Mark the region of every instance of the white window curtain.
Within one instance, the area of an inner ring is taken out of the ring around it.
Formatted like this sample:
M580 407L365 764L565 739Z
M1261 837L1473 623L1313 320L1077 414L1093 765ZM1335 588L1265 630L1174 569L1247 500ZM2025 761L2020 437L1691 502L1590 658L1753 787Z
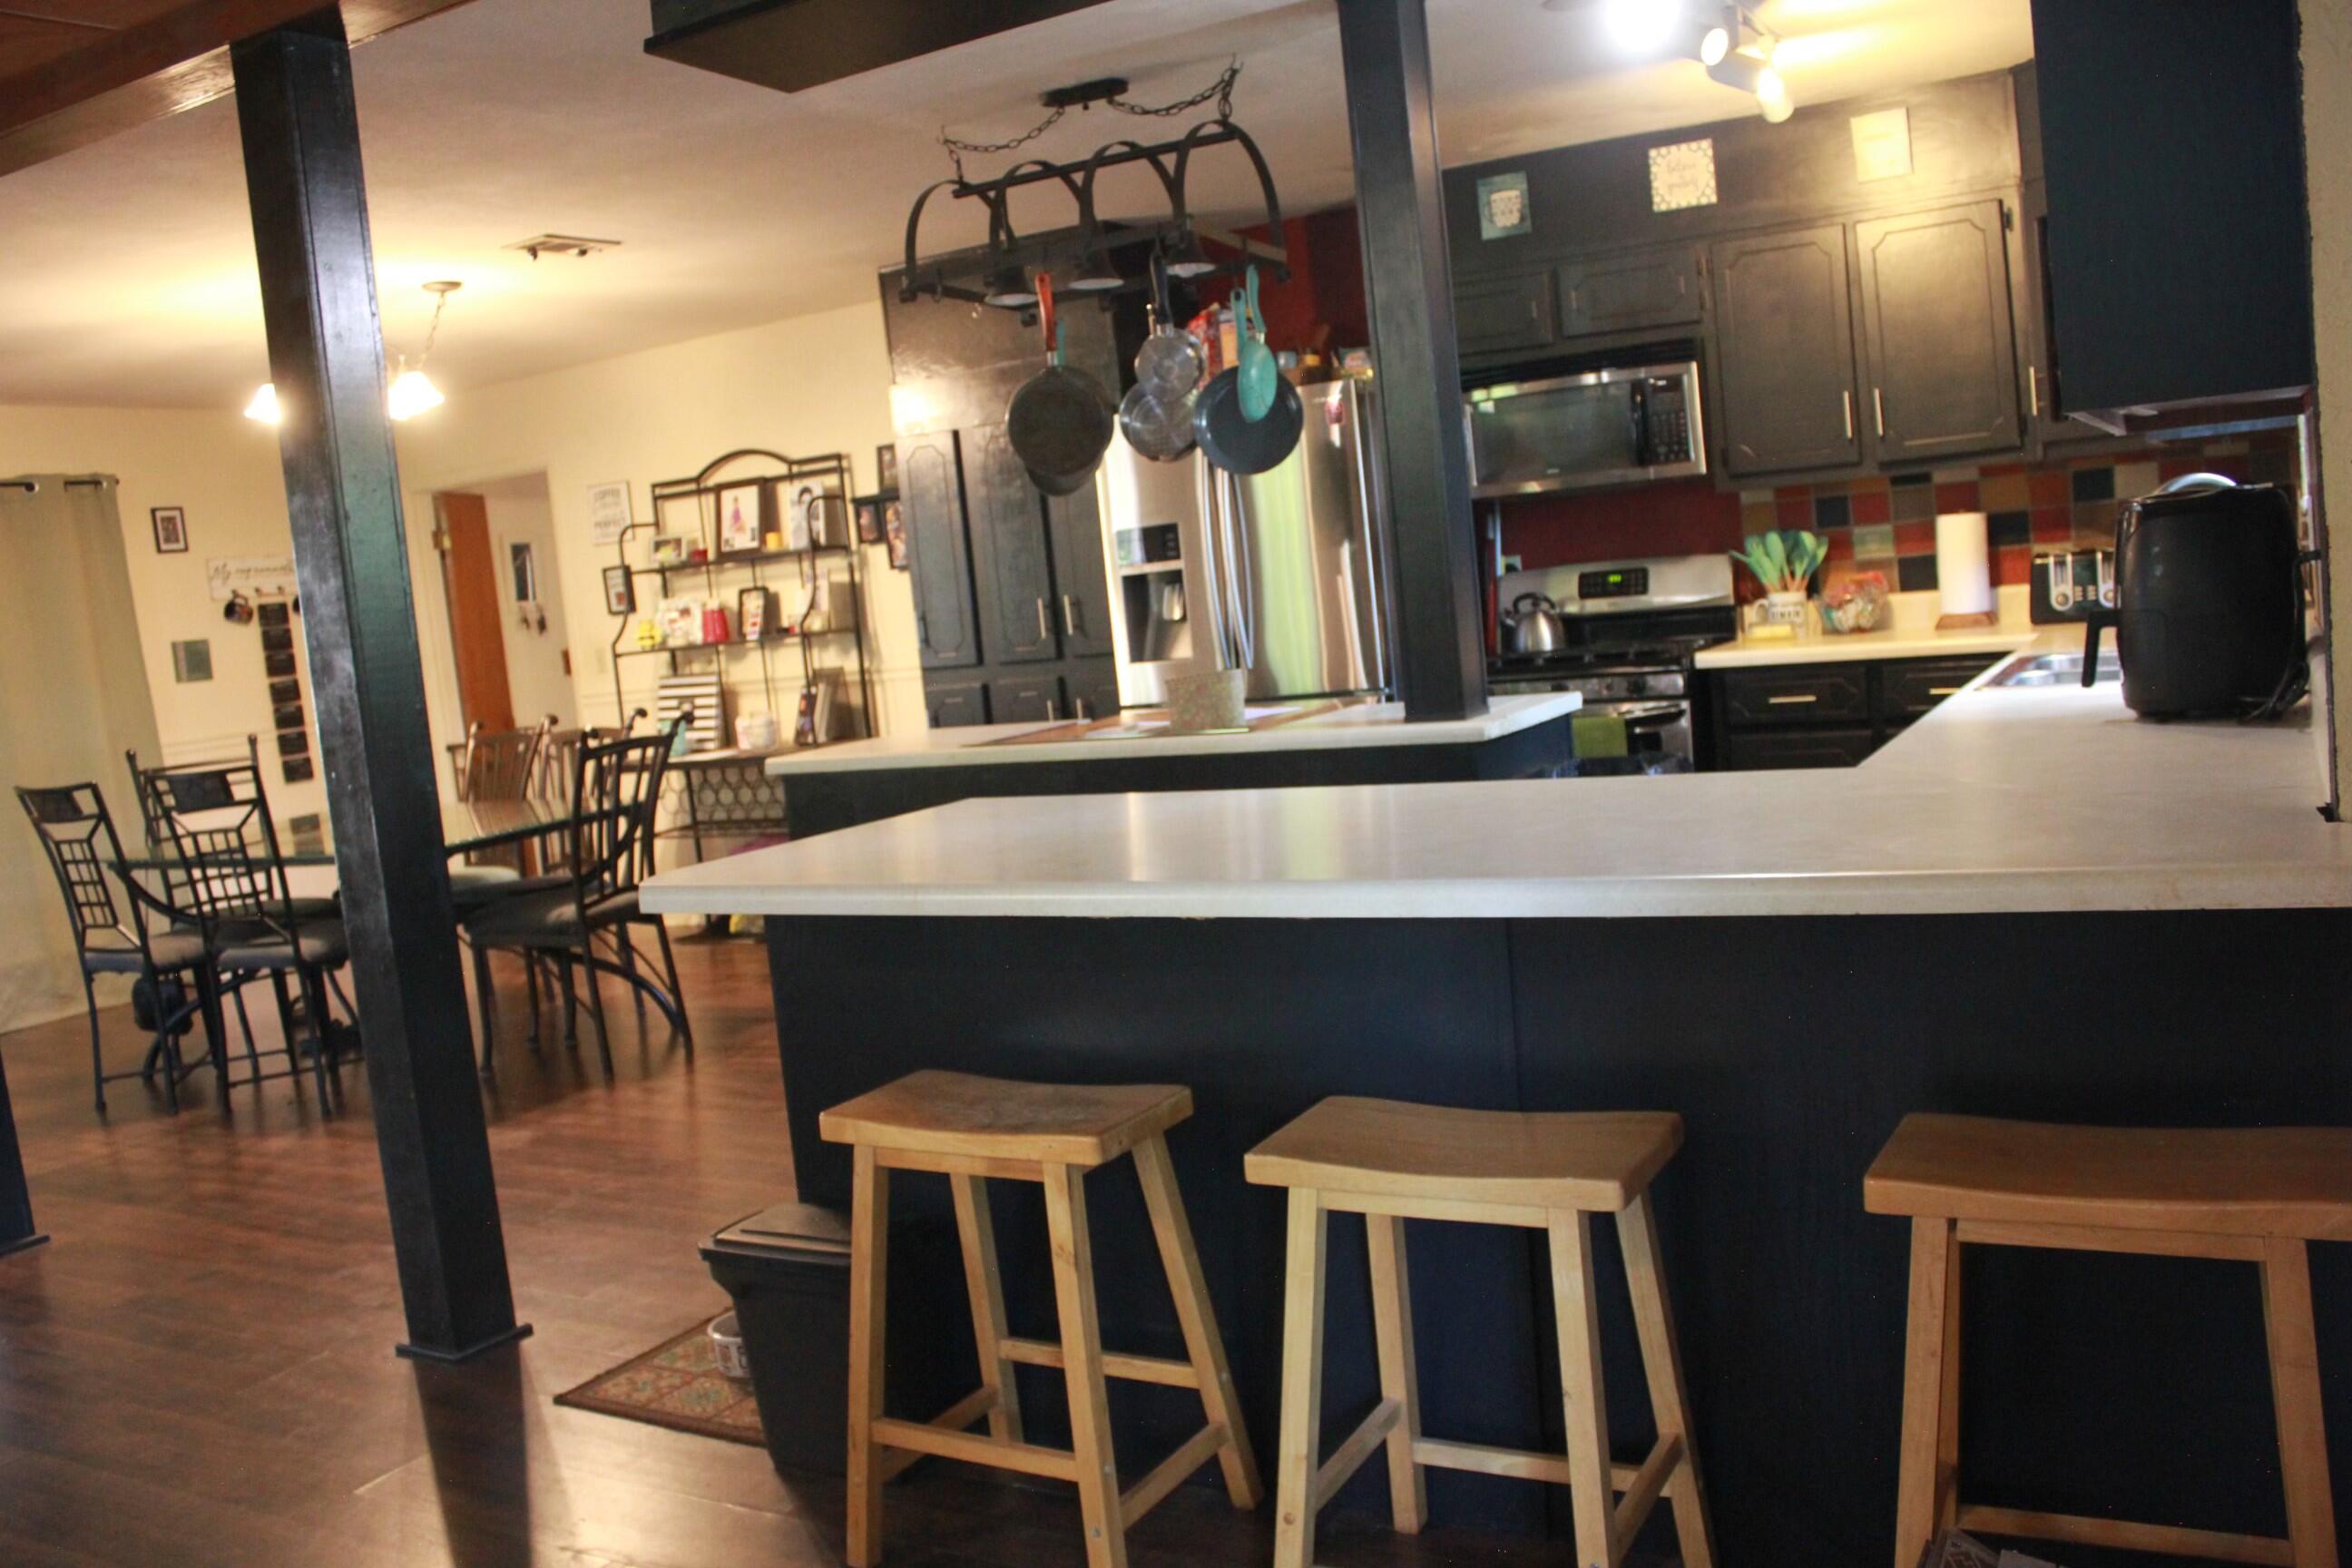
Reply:
M12 788L95 781L100 786L129 847L141 842L140 817L124 761L125 748L160 757L155 711L145 672L113 479L97 476L0 476L0 592L6 601L0 642L0 1033L80 1011L84 998L66 910L38 842Z

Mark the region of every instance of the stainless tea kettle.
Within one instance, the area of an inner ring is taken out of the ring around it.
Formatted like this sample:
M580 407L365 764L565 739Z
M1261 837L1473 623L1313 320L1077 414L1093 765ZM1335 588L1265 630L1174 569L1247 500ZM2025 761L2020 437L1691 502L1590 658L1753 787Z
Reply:
M1530 591L1518 595L1499 617L1504 653L1513 655L1534 655L1553 652L1563 647L1566 640L1564 624L1555 601L1542 593Z

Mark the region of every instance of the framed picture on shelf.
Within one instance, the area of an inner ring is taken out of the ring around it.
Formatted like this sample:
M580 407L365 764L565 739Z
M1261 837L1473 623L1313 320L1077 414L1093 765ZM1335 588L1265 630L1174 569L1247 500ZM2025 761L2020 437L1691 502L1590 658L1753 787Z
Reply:
M770 635L773 629L775 598L772 590L762 586L743 588L739 595L737 611L738 634L744 642L756 642Z
M603 584L607 613L614 616L625 617L635 612L635 605L633 574L625 564L606 566L603 571Z
M894 569L903 571L909 570L908 545L903 516L903 502L895 499L883 503L883 522L885 537L887 544L889 564Z
M722 557L758 554L762 549L762 517L769 487L763 482L751 482L720 488L718 495L719 526L718 550Z
M883 444L877 447L877 488L878 491L895 492L898 486L897 456L895 444Z
M160 553L187 552L189 546L184 508L176 507L151 508L151 519L156 552Z
M687 563L688 542L685 535L657 535L651 542L651 563L656 566L676 566Z
M860 543L868 544L883 542L882 503L876 498L860 499L856 504L856 536Z

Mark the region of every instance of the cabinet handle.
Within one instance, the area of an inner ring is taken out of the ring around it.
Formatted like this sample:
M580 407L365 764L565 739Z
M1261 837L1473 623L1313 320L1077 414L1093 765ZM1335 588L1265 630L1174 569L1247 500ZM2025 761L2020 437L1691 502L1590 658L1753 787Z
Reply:
M1937 698L1944 698L1958 694L1963 688L1955 686L1928 688L1927 695Z
M1059 595L1066 635L1075 637L1078 635L1078 616L1075 602L1070 595L1066 594Z
M1041 596L1034 601L1037 619L1037 628L1041 641L1050 641L1053 635L1046 601Z
M1045 701L1046 715L1050 722L1058 721L1059 717L1056 700L1049 698Z
M1885 436L1885 425L1882 389L1874 385L1873 396L1875 427L1875 434L1882 438Z
M2037 419L2041 416L2041 401L2039 392L2038 365L2029 365L2029 404L2031 416Z
M1091 718L1084 698L1074 698L1073 702L1074 717L1081 721Z
M1851 443L1855 436L1853 399L1851 390L1843 390L1841 395L1843 414L1845 439Z
M1571 287L1569 296L1569 306L1571 315L1579 309L1580 292L1579 289Z
M1771 705L1805 705L1814 703L1820 700L1818 693L1773 695L1767 698L1767 702Z

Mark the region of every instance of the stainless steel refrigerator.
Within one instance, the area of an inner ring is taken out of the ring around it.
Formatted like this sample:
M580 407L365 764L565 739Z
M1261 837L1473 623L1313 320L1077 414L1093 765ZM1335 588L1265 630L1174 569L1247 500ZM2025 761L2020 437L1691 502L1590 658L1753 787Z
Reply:
M1369 382L1350 379L1304 387L1305 426L1298 447L1282 465L1260 476L1235 476L1213 467L1196 451L1172 464L1145 460L1116 436L1097 479L1113 587L1111 601L1120 700L1129 708L1160 704L1168 674L1196 668L1246 668L1251 700L1390 691L1391 629L1384 499Z

